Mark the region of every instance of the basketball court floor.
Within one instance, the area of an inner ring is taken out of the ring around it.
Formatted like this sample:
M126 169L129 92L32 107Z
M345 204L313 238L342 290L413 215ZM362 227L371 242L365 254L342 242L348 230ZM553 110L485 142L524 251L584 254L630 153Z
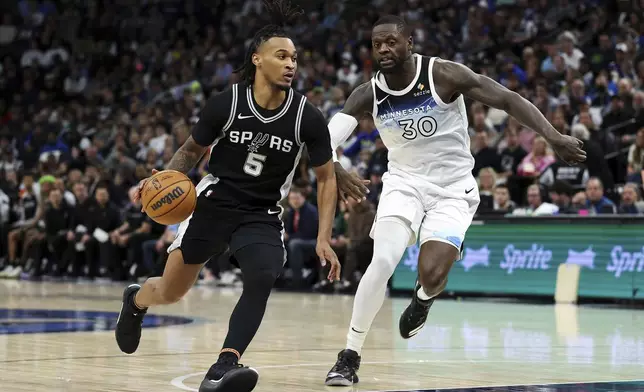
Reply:
M398 316L407 304L407 299L387 300L367 339L360 375L362 380L354 389L324 387L323 381L344 343L352 305L352 297L276 293L271 298L263 326L243 359L260 372L259 392L348 391L433 391L438 390L485 391L644 391L644 359L644 313L637 310L499 303L472 301L438 301L433 307L428 324L420 334L408 341L401 340L397 331ZM0 287L0 390L10 392L45 391L49 392L140 391L170 392L195 391L205 372L216 358L227 329L227 320L240 291L197 286L180 304L150 310L146 319L141 346L136 354L129 356L118 351L113 334L123 286L115 285L15 282L2 281Z

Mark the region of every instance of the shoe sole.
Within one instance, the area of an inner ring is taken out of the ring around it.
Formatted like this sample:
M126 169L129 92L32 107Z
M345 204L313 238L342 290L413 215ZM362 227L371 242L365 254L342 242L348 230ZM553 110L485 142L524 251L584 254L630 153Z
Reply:
M405 318L404 316L409 308L407 308L401 315L399 321L399 332L401 337L406 340L411 338L418 334L422 329L426 323L426 319L420 326L417 327L405 334L403 331L403 321Z
M325 380L325 385L328 386L340 386L344 387L351 386L355 384L354 382L345 378L339 377L335 378L333 378Z
M204 378L199 388L198 392L250 392L254 389L258 382L259 374L254 368L241 368L225 374L220 380L215 381Z

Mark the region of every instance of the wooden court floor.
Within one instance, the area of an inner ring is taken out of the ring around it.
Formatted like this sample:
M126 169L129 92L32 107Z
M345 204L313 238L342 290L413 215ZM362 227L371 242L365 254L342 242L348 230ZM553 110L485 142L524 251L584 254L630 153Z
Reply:
M387 300L367 339L360 375L361 383L355 388L330 388L323 385L324 377L344 345L353 297L275 293L271 299L263 325L242 361L258 369L260 376L259 392L346 391L427 391L436 389L493 386L619 381L644 379L644 312L636 310L478 302L438 301L433 307L428 324L419 335L407 342L398 337L397 328L398 316L407 304L405 299ZM0 281L0 390L11 392L53 391L78 392L111 391L195 391L204 373L216 358L227 329L228 317L240 291L196 286L182 302L172 306L152 309L148 315L139 352L129 357L117 349L113 333L123 285L108 285ZM554 387L525 389L488 389L484 390L519 390L560 391ZM574 390L644 390L635 386L624 389L569 389Z

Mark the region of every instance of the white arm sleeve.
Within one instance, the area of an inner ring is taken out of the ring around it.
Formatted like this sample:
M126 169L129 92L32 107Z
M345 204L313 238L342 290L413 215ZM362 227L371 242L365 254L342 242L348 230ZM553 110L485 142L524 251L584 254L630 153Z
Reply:
M337 147L346 141L358 125L358 121L352 116L339 112L338 111L331 119L328 125L334 162L338 162L336 151Z

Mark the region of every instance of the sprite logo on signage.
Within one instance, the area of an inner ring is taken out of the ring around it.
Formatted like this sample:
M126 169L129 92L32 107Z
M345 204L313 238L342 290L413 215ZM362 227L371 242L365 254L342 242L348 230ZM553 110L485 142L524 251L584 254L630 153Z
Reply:
M545 249L543 245L532 244L531 248L525 249L516 248L513 244L508 244L503 251L504 257L500 264L500 268L504 269L508 274L512 274L515 269L542 270L546 270L550 268L549 263L552 259L552 251Z
M610 264L607 265L606 270L610 272L614 273L615 278L619 278L623 272L635 272L633 271L642 272L644 269L644 248L643 246L639 252L628 252L621 246L615 246L612 250L610 254L611 259Z

